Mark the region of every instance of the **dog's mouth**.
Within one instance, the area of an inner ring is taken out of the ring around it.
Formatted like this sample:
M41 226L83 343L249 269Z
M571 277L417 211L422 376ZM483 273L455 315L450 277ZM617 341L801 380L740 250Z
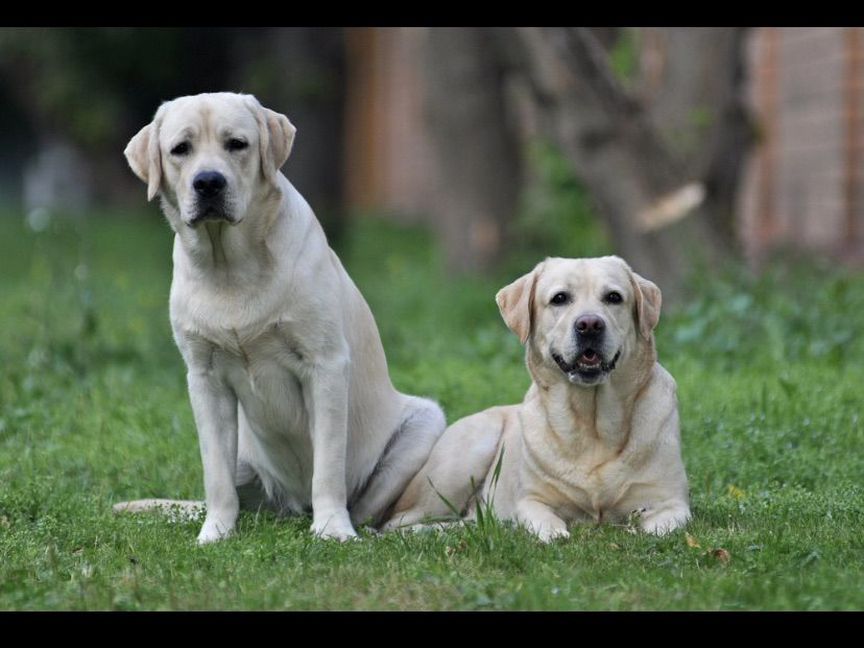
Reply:
M569 364L558 352L552 352L552 357L571 383L578 383L591 384L597 382L603 377L614 370L621 354L620 349L611 360L606 361L601 353L591 348L583 348Z
M202 205L193 217L188 223L190 227L195 227L202 222L213 221L223 221L229 224L235 224L236 220L227 213L223 206L215 205Z

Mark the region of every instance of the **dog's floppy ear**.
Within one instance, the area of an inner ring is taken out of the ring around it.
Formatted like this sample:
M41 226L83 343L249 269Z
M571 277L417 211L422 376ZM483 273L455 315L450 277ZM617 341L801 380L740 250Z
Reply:
M162 175L161 158L159 147L159 126L161 122L161 116L158 111L155 119L149 124L141 129L130 141L124 151L127 160L134 173L148 185L147 194L148 201L153 199L159 190Z
M509 328L518 335L522 344L526 342L531 332L533 325L533 313L535 286L541 263L530 272L498 291L495 298L503 319Z
M654 329L659 322L662 299L661 291L654 283L644 278L635 272L631 271L631 280L634 288L635 300L635 314L640 333L646 340L650 338Z
M259 129L259 144L262 170L266 179L272 183L276 184L276 174L289 157L293 145L296 129L285 115L276 112L262 106L255 97L247 94L246 101L256 118Z

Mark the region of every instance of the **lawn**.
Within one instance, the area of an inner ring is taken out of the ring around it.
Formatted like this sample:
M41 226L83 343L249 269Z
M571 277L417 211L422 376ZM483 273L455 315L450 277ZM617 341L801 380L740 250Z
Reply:
M17 214L0 214L0 603L3 610L189 610L210 609L341 610L847 610L864 608L864 463L861 400L864 371L864 276L812 264L772 264L760 279L742 272L694 279L694 298L664 313L658 331L659 358L678 380L685 465L689 473L694 519L686 529L659 539L608 526L576 526L570 539L544 547L522 531L495 522L438 533L412 535L363 533L363 541L343 545L314 539L308 532L310 518L277 519L269 515L241 514L237 536L212 546L196 547L197 523L172 523L158 516L113 516L111 503L144 496L203 497L201 468L181 360L171 340L167 313L172 233L153 209L140 218L107 214L84 221L62 220L34 233ZM339 252L376 316L397 388L438 399L451 420L494 404L520 401L529 383L518 342L500 320L493 297L497 289L531 266L514 261L495 279L446 279L439 253L425 233L372 221L353 223Z

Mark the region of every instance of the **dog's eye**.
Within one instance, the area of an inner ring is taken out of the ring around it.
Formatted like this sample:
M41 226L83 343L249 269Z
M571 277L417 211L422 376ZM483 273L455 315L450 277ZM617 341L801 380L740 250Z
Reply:
M225 148L229 151L239 151L248 148L248 142L235 138L231 138L226 144Z
M623 301L623 297L619 292L615 291L610 291L605 297L604 301L610 304L618 304Z
M551 300L550 303L554 305L560 305L565 304L569 302L570 298L569 294L565 292L559 292L554 295Z
M170 154L177 156L183 156L189 153L191 147L188 142L181 142L171 149Z

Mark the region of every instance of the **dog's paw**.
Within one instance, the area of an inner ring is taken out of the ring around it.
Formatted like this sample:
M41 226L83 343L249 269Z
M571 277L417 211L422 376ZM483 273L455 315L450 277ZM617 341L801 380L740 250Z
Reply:
M353 527L347 513L341 514L335 514L328 516L319 518L316 515L311 528L314 535L320 538L337 540L343 542L359 538L358 534Z
M227 538L233 533L233 525L228 525L218 520L206 518L197 538L197 544L201 546Z
M545 525L541 525L531 529L541 542L548 544L558 539L566 538L570 537L569 531L564 527Z
M689 509L667 509L655 512L650 511L643 513L639 521L641 528L644 532L656 535L664 535L686 524L690 517Z

